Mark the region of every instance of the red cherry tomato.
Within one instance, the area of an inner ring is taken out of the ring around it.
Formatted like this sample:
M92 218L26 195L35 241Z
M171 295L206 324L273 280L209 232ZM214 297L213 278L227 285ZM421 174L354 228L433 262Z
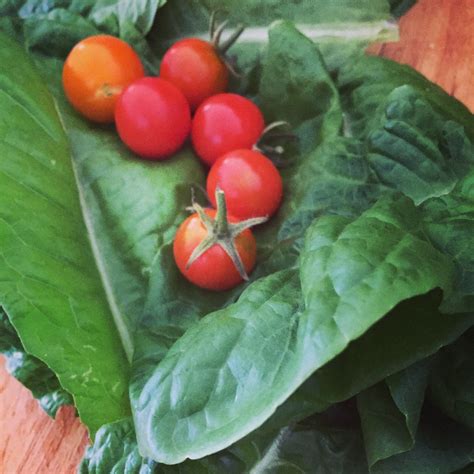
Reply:
M107 35L95 35L87 38L79 42L70 52L64 64L62 77L64 90L68 99L75 109L91 120L104 123L113 121L116 101L123 89L134 81L144 76L144 70L139 57L129 45L120 39Z
M173 249L175 261L181 273L192 283L202 288L218 291L231 289L240 283L242 279L230 257L219 245L215 244L198 258L186 269L187 263L193 251L209 233L196 212L185 220L178 229L173 245ZM247 273L253 269L256 259L256 241L250 229L246 229L235 238L235 245ZM211 217L215 217L216 211L211 208L204 211ZM229 222L239 222L235 217L228 216Z
M226 93L216 95L204 101L196 111L192 124L191 136L193 145L197 154L206 164L211 165L223 154L241 148L251 148L259 140L264 128L264 118L257 106L249 100L237 94Z
M181 90L187 99L193 111L207 98L226 90L228 84L229 74L228 69L211 43L197 38L191 38L178 41L168 50L163 57L160 68L160 77L169 81Z
M270 159L257 151L240 149L225 154L216 161L209 172L207 180L207 192L212 204L216 207L215 192L217 186L224 191L228 212L241 220L256 217L272 216L279 207L282 197L282 179L277 169Z
M177 151L183 144L189 133L191 121L189 105L183 94L175 86L160 78L145 77L135 82L125 89L116 104L115 119L118 132L121 139L130 149L142 157L148 159L163 159Z

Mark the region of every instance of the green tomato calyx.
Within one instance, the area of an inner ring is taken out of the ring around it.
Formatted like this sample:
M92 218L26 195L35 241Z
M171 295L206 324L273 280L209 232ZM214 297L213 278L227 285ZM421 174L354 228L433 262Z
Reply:
M209 29L210 40L215 50L231 74L235 77L239 78L240 74L236 71L234 66L226 54L230 48L237 40L243 32L245 28L243 24L238 24L235 30L224 40L222 40L222 35L228 24L228 19L217 25L217 14L220 10L214 10L212 13L210 18Z
M225 251L232 261L243 280L249 279L243 263L235 245L235 240L237 236L247 229L267 221L269 217L258 217L249 219L234 223L229 222L225 197L225 193L220 188L216 188L215 194L217 205L217 211L215 219L208 215L205 211L198 203L194 202L192 208L198 214L201 221L207 231L207 236L193 251L186 265L187 270L193 262L213 246L218 245Z

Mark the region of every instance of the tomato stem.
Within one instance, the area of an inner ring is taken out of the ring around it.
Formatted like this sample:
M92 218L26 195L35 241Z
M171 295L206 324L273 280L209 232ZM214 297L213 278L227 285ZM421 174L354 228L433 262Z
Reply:
M239 24L236 28L236 30L224 41L218 45L218 49L221 55L225 55L229 48L233 45L243 32L245 28L244 24Z
M287 121L275 121L266 126L261 135L257 143L253 147L253 149L267 156L276 163L279 162L281 156L285 150L283 146L279 145L272 145L268 143L269 140L276 139L282 139L289 140L296 139L296 135L290 132L278 132L277 129L291 126Z
M239 78L240 76L236 71L226 54L231 47L241 35L245 28L244 24L238 24L235 30L223 41L221 41L223 33L229 22L228 19L217 25L217 13L221 10L217 9L211 13L209 28L210 40L217 53L228 69L232 76Z
M217 237L222 237L226 236L229 232L229 228L227 214L227 207L224 192L220 188L216 188L215 195L217 205L216 222L216 229Z

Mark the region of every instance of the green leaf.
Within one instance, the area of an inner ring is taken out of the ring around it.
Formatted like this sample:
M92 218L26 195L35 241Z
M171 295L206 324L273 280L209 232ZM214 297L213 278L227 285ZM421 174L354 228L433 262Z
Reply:
M60 385L56 376L49 367L38 359L26 353L24 348L19 338L5 313L0 306L0 351L5 358L5 363L6 370L32 392L33 396L37 399L40 405L48 415L54 418L59 407L63 405L72 404L72 397Z
M87 448L86 452L78 470L78 474L153 474L155 462L144 460L140 455L138 451L133 423L130 417L122 420L102 426L97 433L93 445Z
M57 375L62 387L72 394L81 417L93 432L104 423L122 417L128 410L127 388L128 366L111 315L91 250L86 228L84 224L66 137L49 92L24 51L10 39L2 34L0 44L0 61L4 65L0 77L0 151L3 157L0 166L0 242L2 250L0 257L0 302L8 314L26 350L50 366Z
M472 351L474 340L474 330L471 329L457 341L441 351L438 357L430 379L430 398L445 414L472 429L474 428L474 361L472 355Z
M89 448L79 470L80 474L132 473L179 474L203 474L227 472L231 474L239 474L243 472L267 473L289 473L314 472L322 474L341 473L362 473L367 471L366 463L362 453L362 439L357 428L336 423L337 417L342 417L334 410L335 414L325 415L295 426L286 426L267 432L258 431L240 441L226 450L196 461L187 461L178 465L170 466L155 463L139 456L133 430L133 425L129 419L107 425L100 429L93 446Z
M394 472L402 474L432 474L433 472L450 473L462 468L474 460L474 437L472 431L435 411L429 406L425 406L421 419L414 448L408 452L393 456L378 463L372 468L372 472L384 474Z
M423 204L422 210L426 224L426 229L430 239L437 248L451 257L456 267L456 278L454 282L453 291L446 300L442 309L448 312L471 312L474 304L474 242L472 237L474 233L474 174L472 170L456 187L450 194L439 198L430 199Z
M364 153L364 146L359 140L337 136L323 141L315 150L304 156L288 174L287 179L287 193L285 201L276 217L281 223L277 236L281 240L301 236L317 216L334 213L349 217L357 216L375 202L386 190L385 186L381 185L370 168Z
M438 289L427 294L404 300L373 326L362 336L354 341L339 355L314 373L278 411L287 411L289 402L293 398L303 403L310 403L314 411L322 411L332 404L344 401L356 395L363 390L392 375L436 353L442 347L452 343L474 324L474 314L444 315L438 310L442 295ZM409 327L410 331L405 330Z
M421 231L419 214L408 199L397 197L387 197L354 221L343 217L329 216L318 219L308 231L300 262L301 283L306 307L302 309L299 295L299 281L293 270L276 273L258 281L248 287L236 303L209 315L190 328L171 348L144 386L132 386L133 409L141 453L161 462L172 463L180 462L187 457L195 458L218 451L257 427L313 372L345 349L349 341L358 338L400 301L437 287L448 287L450 279L450 262L426 241ZM253 351L255 347L259 348L257 355Z
M65 57L76 43L88 36L100 34L109 34L119 37L133 45L136 50L140 53L146 65L152 70L156 70L156 59L145 39L146 35L152 27L157 10L166 3L166 0L101 0L97 1L89 0L76 1L52 0L46 2L41 0L11 0L4 5L0 5L0 13L3 18L15 22L21 22L24 39L28 47L51 56Z
M141 452L145 455L166 463L175 463L184 460L188 449L185 443L194 443L190 458L197 458L223 448L249 432L247 427L241 429L243 419L239 419L242 404L260 405L250 418L246 415L245 423L252 423L255 428L267 417L255 416L266 404L264 398L255 399L255 394L262 385L272 386L279 371L279 362L284 370L287 345L292 346L299 302L297 297L299 285L297 273L293 270L286 270L266 277L249 286L243 293L237 303L210 315L191 327L171 348L143 387L133 385L131 392L135 423ZM210 430L199 439L200 446L196 446L193 434L209 424ZM227 412L233 412L230 434L221 428L222 422L227 420ZM206 413L208 404L218 409L215 414ZM173 442L174 436L182 437L179 448ZM250 357L255 347L260 348L257 357ZM178 373L180 380L178 387L175 381ZM237 405L233 403L234 398L241 400ZM270 328L273 336L267 339Z
M315 129L317 124L324 118L324 124L320 134L330 136L338 133L342 123L342 118L337 90L325 67L322 57L316 45L296 29L294 25L289 22L276 22L269 30L269 43L263 63L258 98L268 122L279 120L286 120L294 128L309 120L317 123L307 124L311 129Z
M410 67L402 65L384 58L359 55L356 54L346 60L337 75L337 86L342 95L342 102L352 135L367 137L371 131L379 127L381 118L385 113L387 97L397 88L407 85L418 94L424 102L428 102L433 109L442 116L444 122L451 120L463 126L468 137L474 140L474 121L471 112L460 102L455 100L439 86L429 81L422 75ZM430 124L431 118L428 118L425 128Z
M420 215L411 201L404 197L387 195L354 221L341 216L327 216L315 221L307 233L300 268L303 294L308 314L314 309L330 317L326 322L320 315L316 323L323 326L332 345L346 342L363 334L365 330L400 301L418 294L422 294L436 287L449 288L451 265L450 260L434 249L424 237L420 223ZM306 354L306 360L318 359L318 351L313 354ZM309 318L307 330L313 326ZM305 337L313 337L310 330Z
M419 204L429 198L447 194L454 188L459 176L464 176L465 170L472 166L474 145L469 142L462 128L450 121L441 118L416 90L409 86L404 86L394 90L388 97L380 128L375 129L369 136L368 157L371 167L382 183L404 193Z
M380 383L361 392L357 396L357 403L363 431L365 448L370 468L379 461L409 450L414 446L417 427L424 399L430 368L430 360L426 359L388 377L385 381Z

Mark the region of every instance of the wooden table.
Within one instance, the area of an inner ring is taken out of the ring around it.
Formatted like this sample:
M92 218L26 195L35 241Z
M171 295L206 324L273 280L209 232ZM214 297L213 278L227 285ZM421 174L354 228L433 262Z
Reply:
M401 20L401 41L396 43L371 46L370 52L388 57L403 63L409 64L465 103L474 112L474 0L419 0L418 4ZM54 421L44 414L28 391L5 372L2 359L0 366L0 474L65 474L74 473L88 441L86 430L74 415L74 410L70 407L63 407Z

